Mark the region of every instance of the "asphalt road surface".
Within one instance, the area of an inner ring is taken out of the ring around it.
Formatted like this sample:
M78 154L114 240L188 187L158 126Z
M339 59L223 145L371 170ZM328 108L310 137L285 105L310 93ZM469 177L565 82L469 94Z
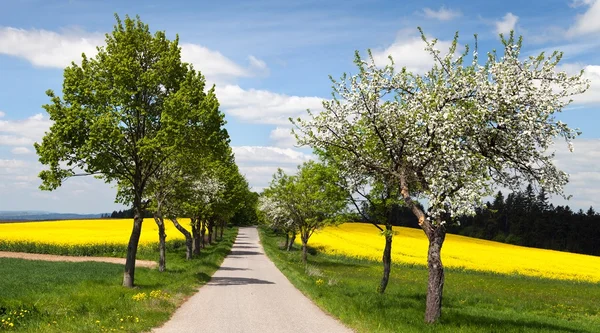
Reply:
M240 228L231 253L226 257L221 267L213 276L211 280L181 306L166 324L152 332L167 332L180 333L184 332L257 333L274 332L291 333L296 332L325 333L352 332L335 319L326 314L295 288L265 255L262 247L259 243L258 233L255 227Z

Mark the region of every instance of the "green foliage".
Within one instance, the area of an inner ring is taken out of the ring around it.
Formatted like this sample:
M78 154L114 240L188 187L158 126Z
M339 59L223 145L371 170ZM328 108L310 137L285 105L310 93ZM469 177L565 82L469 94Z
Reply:
M260 236L266 254L292 283L320 307L339 319L348 326L358 332L565 332L600 332L600 312L596 304L600 294L599 284L574 282L450 269L446 270L447 280L444 292L444 315L438 324L430 325L422 322L427 285L427 270L424 266L394 265L385 295L375 292L381 273L381 263L319 253L311 258L311 270L321 274L307 274L305 265L301 263L298 252L279 251L278 243L282 240L267 229L261 229Z
M122 271L122 265L89 262L79 263L33 261L0 257L0 319L6 319L10 317L15 331L24 332L83 332L116 331L139 332L146 331L165 322L187 297L196 292L198 287L207 282L229 252L237 234L237 228L232 228L225 231L223 240L204 249L200 257L189 261L184 260L185 247L179 247L167 252L170 268L162 273L154 269L139 268L137 272L138 286L135 290L124 289L118 286ZM141 293L145 294L144 299L136 300L134 296ZM158 254L155 249L148 255L155 258ZM16 310L18 318L12 317ZM23 316L18 315L26 309ZM4 329L0 323L0 332Z

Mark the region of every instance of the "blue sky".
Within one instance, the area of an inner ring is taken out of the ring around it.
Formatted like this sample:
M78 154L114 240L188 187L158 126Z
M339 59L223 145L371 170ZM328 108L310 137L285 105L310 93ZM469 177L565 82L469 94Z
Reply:
M183 60L191 63L217 85L217 94L227 118L227 124L238 163L255 190L263 189L278 166L292 172L297 164L311 158L309 149L295 149L286 118L304 115L307 108L318 110L322 99L331 96L329 76L339 77L343 72L355 72L352 62L354 50L372 50L377 61L392 54L396 63L418 72L427 68L432 62L424 52L416 27L420 25L428 36L439 38L442 50L458 30L461 36L460 43L472 45L474 33L478 33L480 52L499 48L498 33L513 29L524 36L525 54L557 49L566 52L560 69L573 73L583 68L591 82L591 89L579 98L559 117L571 126L580 128L584 133L575 143L575 153L568 153L564 144L557 145L556 163L571 175L571 182L565 190L574 197L567 203L574 208L600 207L600 52L600 2L593 0L486 1L475 5L470 1L277 1L181 1L5 0L0 11L0 210L47 210L61 212L108 212L121 207L113 203L115 191L111 186L93 178L69 179L59 191L47 192L38 191L37 173L43 168L37 161L32 144L40 139L51 124L41 105L49 101L43 91L50 89L61 92L62 69L83 52L93 54L96 45L102 45L105 33L110 32L115 21L113 14L138 16L154 30L165 30L170 38L179 33ZM565 204L564 200L553 198L555 203Z

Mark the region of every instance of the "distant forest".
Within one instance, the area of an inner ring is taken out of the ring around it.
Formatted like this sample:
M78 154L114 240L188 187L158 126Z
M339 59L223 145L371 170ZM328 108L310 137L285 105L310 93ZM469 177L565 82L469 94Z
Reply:
M483 207L476 210L475 216L463 216L458 218L458 222L448 226L448 232L466 236L525 246L600 256L600 215L591 207L585 212L581 210L575 212L568 206L555 206L548 202L548 194L542 189L537 195L530 184L525 190L511 193L505 198L503 193L499 191L492 202L487 202ZM398 212L397 225L418 228L417 220L409 210L402 208Z

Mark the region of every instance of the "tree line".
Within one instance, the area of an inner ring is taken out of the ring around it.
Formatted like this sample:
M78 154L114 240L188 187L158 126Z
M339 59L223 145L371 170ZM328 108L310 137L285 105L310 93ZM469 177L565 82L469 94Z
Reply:
M138 17L122 20L115 14L116 23L112 32L105 35L106 46L97 47L97 53L92 59L82 53L81 64L73 62L64 71L62 97L50 90L46 92L51 101L44 107L53 123L41 142L34 145L40 162L48 168L40 172L41 190L54 190L70 178L80 176L94 176L117 186L116 202L133 207L129 210L114 213L115 217L133 217L133 228L129 239L123 282L126 287L134 287L135 262L144 217L152 217L158 227L159 253L159 271L166 270L165 222L171 222L186 239L186 259L197 256L204 245L223 235L223 228L235 217L247 213L255 199L244 176L238 170L230 144L229 134L225 128L225 115L220 109L214 85L208 88L204 76L190 64L182 62L178 36L173 40L168 39L164 31L152 32ZM189 226L178 222L181 217L190 218Z

